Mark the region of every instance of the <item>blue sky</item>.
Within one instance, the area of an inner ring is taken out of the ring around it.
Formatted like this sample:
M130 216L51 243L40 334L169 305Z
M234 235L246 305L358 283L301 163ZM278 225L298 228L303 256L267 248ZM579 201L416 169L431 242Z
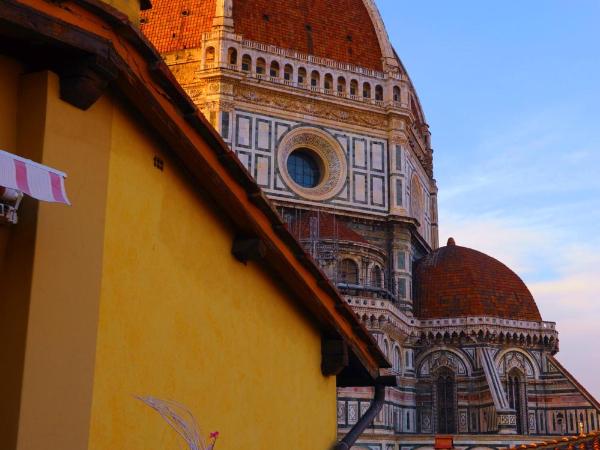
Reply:
M545 320L558 322L561 348L558 358L596 397L600 398L600 149L600 0L530 0L526 1L424 0L417 2L394 0L377 0L391 39L416 87L432 131L436 180L439 186L440 240L444 243L450 235L455 237L458 245L476 248L498 258L516 271L528 283Z

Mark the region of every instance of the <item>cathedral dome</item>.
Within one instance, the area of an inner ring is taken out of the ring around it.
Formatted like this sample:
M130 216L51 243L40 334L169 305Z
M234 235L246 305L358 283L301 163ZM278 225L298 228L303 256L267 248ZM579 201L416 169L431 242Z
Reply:
M476 250L457 246L451 237L446 247L440 248L417 262L414 270L416 315L422 319L476 316L487 316L528 321L543 321L531 293L523 281L509 268L497 260Z
M370 1L361 0L232 0L234 31L245 39L351 64L379 71L383 70L383 55L375 24L371 15L377 13L366 8ZM142 15L142 30L161 53L199 47L202 40L202 34L211 31L218 0L198 0L180 1L153 1L153 8Z
M233 0L233 16L236 32L248 39L298 51L316 56L349 63L376 70L382 70L382 53L373 22L363 0Z

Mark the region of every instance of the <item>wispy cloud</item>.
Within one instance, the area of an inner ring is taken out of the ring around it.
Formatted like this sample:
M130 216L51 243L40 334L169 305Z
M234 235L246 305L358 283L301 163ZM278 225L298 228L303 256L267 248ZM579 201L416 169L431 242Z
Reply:
M574 125L558 110L538 112L527 118L512 119L512 123L507 123L480 137L480 141L469 144L468 159L453 157L459 149L450 149L438 158L438 169L442 175L440 181L440 200L449 204L467 200L472 204L485 204L493 208L504 207L512 201L514 207L533 204L536 208L540 206L588 199L593 191L600 191L600 177L596 176L600 164L600 136L585 136L573 141ZM581 139L585 141L585 146L580 144Z
M600 254L597 250L599 246L574 244L562 229L547 225L541 226L535 219L490 216L484 217L443 213L443 238L454 236L458 245L477 249L502 261L524 279L531 291L545 320L556 321L560 335L561 350L559 358L591 392L600 398L600 379L597 375L600 358L600 296Z
M559 357L590 391L600 397L600 321L600 238L596 226L600 218L600 137L590 138L583 147L571 143L570 124L559 111L544 111L512 123L503 130L484 133L474 145L467 166L464 159L446 164L440 184L440 207L441 241L452 235L460 245L474 248L499 259L520 275L528 285L534 296L545 320L556 321L560 334L561 350ZM462 170L447 171L449 165L462 164Z
M403 3L400 15L397 0L377 0L387 21L390 34L417 87L431 127L435 154L435 168L439 186L440 229L444 239L451 235L461 244L476 248L498 258L517 271L529 285L546 319L557 321L561 335L561 360L600 397L600 337L599 279L600 219L600 95L596 75L600 68L600 58L595 57L600 29L597 25L600 3L596 0L580 0L577 9L562 1L530 2L520 2L521 13L516 15L508 8L492 7L486 2L436 2L427 15L422 15L423 2ZM418 44L412 37L418 34Z

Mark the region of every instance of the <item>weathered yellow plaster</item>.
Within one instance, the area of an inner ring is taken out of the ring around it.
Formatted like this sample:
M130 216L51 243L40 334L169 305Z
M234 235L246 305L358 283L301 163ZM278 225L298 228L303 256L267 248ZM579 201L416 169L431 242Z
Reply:
M7 281L0 304L0 337L7 343L0 355L12 370L0 374L0 391L5 402L0 407L0 442L18 450L180 449L179 437L153 410L135 399L133 395L150 395L183 403L192 410L204 432L221 431L217 450L293 448L299 450L329 449L336 437L336 378L321 376L320 332L282 284L258 264L242 265L231 256L233 230L216 205L199 194L183 171L158 146L151 133L130 108L106 95L85 112L60 100L57 76L49 72L24 75L18 63L1 61L0 86L12 92L0 101L0 141L15 153L68 172L67 187L72 207L25 200L7 252L11 265L3 274ZM153 167L154 156L165 159L164 172Z
M37 224L35 228L33 270L31 278L28 318L17 446L17 450L58 449L72 450L85 448L88 441L96 343L97 316L101 282L106 203L108 161L111 143L112 105L108 98L101 99L87 111L82 111L60 100L58 77L49 71L22 76L19 111L20 140L20 154L29 155L34 150L39 153L37 161L63 170L68 174L67 185L72 207L33 201L23 207L23 213L37 205Z
M149 395L182 403L192 410L204 432L220 430L219 450L236 449L253 450L288 448L312 450L329 448L336 437L335 377L322 377L320 370L320 333L291 300L291 293L284 290L271 275L254 264L242 265L231 256L232 232L226 220L215 212L217 207L195 192L178 167L161 152L142 127L118 108L114 113L113 140L110 168L106 233L90 449L99 450L114 448L157 450L178 449L177 436L156 413L132 396ZM165 170L161 171L152 166L155 155L165 159Z

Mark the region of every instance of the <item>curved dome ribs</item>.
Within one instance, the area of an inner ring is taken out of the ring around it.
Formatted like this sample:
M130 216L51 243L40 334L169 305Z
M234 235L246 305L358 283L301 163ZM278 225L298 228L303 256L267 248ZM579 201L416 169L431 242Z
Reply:
M509 268L497 260L478 251L454 245L451 240L448 246L439 249L417 262L414 273L416 305L416 315L422 319L439 318L487 316L526 321L538 322L542 321L538 308L529 290L521 279Z

